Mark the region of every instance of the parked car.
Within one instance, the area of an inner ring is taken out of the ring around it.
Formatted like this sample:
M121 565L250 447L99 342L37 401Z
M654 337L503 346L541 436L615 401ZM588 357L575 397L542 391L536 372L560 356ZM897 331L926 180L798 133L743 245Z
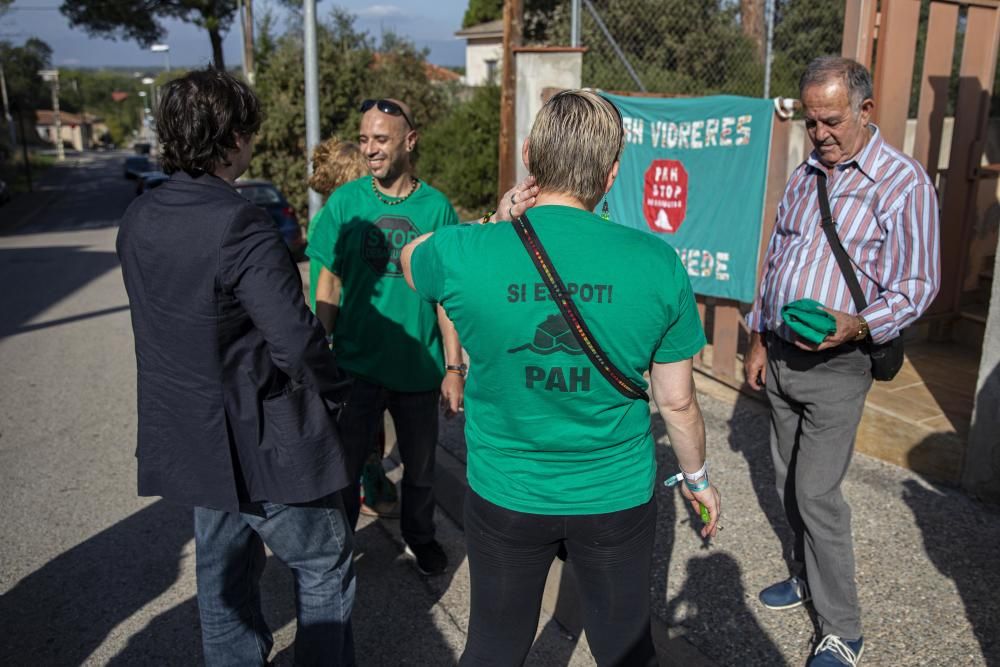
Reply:
M149 158L145 156L133 155L125 158L124 165L124 177L128 179L137 179L141 173L152 171L154 168Z
M138 155L149 155L151 151L152 145L146 142L138 142L133 145L134 152Z
M268 211L281 233L286 244L296 260L301 260L304 256L306 242L295 211L284 196L273 183L265 180L237 180L234 185L238 192L252 203Z
M136 194L140 195L161 185L169 180L169 176L163 172L158 170L143 172L137 178Z
M10 189L4 181L0 179L0 205L4 204L10 201L11 197Z

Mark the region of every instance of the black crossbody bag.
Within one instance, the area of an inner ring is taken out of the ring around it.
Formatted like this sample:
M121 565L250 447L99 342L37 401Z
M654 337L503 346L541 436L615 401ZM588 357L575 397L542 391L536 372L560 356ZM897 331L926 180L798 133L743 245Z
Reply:
M538 237L526 214L513 221L513 225L519 237L575 338L593 365L614 388L627 398L649 401L648 394L612 363L592 335Z
M817 171L817 186L822 222L822 226L842 274L844 277L858 312L867 307L867 303L850 260L836 231L836 225L831 212L826 184L826 176ZM870 341L864 343L871 358L872 376L876 381L891 381L903 365L904 347L901 335L885 343L877 344Z

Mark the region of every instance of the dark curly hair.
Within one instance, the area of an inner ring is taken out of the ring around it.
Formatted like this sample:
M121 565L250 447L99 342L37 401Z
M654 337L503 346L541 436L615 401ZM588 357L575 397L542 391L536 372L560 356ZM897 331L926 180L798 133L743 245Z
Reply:
M235 135L250 137L258 131L261 123L260 105L257 97L249 86L226 72L212 68L192 72L165 84L157 110L156 126L161 149L162 168L168 174L180 171L213 173L220 165L227 165L226 158L228 152L237 149Z

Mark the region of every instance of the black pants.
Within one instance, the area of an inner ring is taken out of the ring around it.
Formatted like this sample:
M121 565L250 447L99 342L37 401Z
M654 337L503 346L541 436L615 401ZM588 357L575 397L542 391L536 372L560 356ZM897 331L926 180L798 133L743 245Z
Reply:
M529 514L508 510L486 501L470 489L465 496L464 521L471 580L471 611L467 643L460 664L464 666L492 665L510 667L522 664L532 644L537 627L544 586L548 572L560 545L564 545L578 585L584 628L592 652L599 666L656 666L656 658L650 630L649 580L657 510L655 498L641 506L612 513L574 516Z
M341 436L346 446L356 484L343 490L344 507L352 529L356 527L360 509L360 477L363 465L374 448L386 408L392 416L403 466L401 509L401 533L407 544L424 544L433 540L435 535L433 519L435 505L433 489L438 428L439 391L415 392L397 392L356 377L349 398L339 421Z

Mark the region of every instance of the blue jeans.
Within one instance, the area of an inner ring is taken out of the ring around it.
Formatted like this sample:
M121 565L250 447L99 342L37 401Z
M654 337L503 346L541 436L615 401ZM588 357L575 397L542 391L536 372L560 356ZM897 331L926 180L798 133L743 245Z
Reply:
M355 665L351 617L355 594L355 578L352 559L352 536L346 521L341 498L338 492L310 503L287 505L266 502L244 505L238 513L195 507L194 514L198 599L205 662L208 667L266 665L273 643L272 635L262 616L259 582L265 563L265 543L292 571L295 579L297 628L294 648L296 665L324 665L349 667Z
M435 456L438 437L439 391L413 392L394 391L356 376L348 400L339 420L340 433L348 452L353 479L358 483L343 490L345 508L352 528L356 527L360 509L360 478L363 465L375 446L386 408L392 417L396 432L400 457L403 465L400 532L407 544L427 544L435 539L435 527L433 521L435 502L433 489L435 468Z

